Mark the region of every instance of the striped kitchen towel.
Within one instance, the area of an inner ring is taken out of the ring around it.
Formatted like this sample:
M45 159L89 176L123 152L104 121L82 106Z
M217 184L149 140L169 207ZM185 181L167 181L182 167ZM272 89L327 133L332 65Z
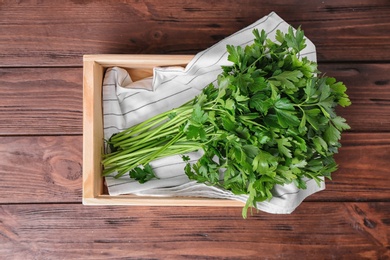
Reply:
M277 29L286 33L290 25L281 19L276 13L272 12L251 25L235 33L196 55L185 68L170 67L166 68L155 67L153 77L133 82L126 70L118 67L107 68L103 84L104 135L107 140L111 135L143 121L160 113L179 106L195 97L206 86L211 82L215 82L218 74L222 72L221 66L231 64L227 59L226 45L244 46L250 44L253 40L253 29L265 30L270 39L274 39ZM153 161L151 165L159 179L151 180L143 185L125 175L117 179L109 176L105 178L110 195L131 194L154 196L192 196L231 199L241 201L245 203L247 196L243 195L237 196L228 191L198 183L188 179L184 172L185 164L180 156L173 156ZM269 201L262 202L257 204L258 208L265 212L283 214L291 213L304 199L312 194L325 188L324 182L319 186L314 180L306 179L307 189L303 190L298 189L294 184L276 186L273 191L273 198ZM314 44L306 38L307 47L301 52L301 57L306 57L310 60L316 61L316 52ZM202 155L202 151L188 154L194 163Z

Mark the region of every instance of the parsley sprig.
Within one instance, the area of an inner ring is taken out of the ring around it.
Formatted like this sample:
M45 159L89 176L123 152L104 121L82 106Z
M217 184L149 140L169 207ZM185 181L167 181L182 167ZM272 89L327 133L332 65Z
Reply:
M183 160L187 163L184 170L190 179L229 190L236 194L247 194L248 198L242 213L245 218L249 207L256 207L256 203L271 199L273 186L294 183L298 188L306 189L305 178L313 179L319 184L323 177L331 178L331 174L338 168L333 156L340 146L341 132L350 128L344 119L336 114L335 109L337 105L344 107L351 104L344 84L331 77L321 75L316 63L300 56L300 52L306 47L303 31L299 28L295 31L290 27L287 33L277 31L275 41L268 39L265 31L253 30L254 43L244 47L227 45L228 59L233 65L222 67L223 71L217 78L217 88L211 83L194 99L173 110L158 115L111 137L108 143L113 151L103 157L104 176L117 172L116 178L126 174L142 183L156 177L148 163L156 159L172 155L182 155ZM194 164L189 164L189 158L184 154L201 149L205 154Z

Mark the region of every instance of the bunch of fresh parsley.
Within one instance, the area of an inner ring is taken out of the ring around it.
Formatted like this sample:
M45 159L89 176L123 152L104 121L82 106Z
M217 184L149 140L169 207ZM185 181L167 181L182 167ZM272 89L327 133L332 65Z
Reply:
M313 179L319 183L323 176L329 178L337 168L333 156L340 146L341 132L349 127L344 118L336 115L335 108L338 104L343 107L351 104L344 84L330 77L320 76L316 63L300 56L300 52L306 47L303 30L289 28L287 34L277 30L275 42L268 39L265 31L253 30L254 43L244 47L227 45L228 59L234 65L222 67L223 71L218 77L218 88L211 84L204 88L201 94L180 107L159 115L112 136L108 142L112 152L103 156L104 176L116 171L118 177L126 173L142 183L156 177L148 163L158 158L173 155L182 155L183 160L187 162L184 170L190 179L229 190L236 194L248 194L248 199L243 210L244 218L249 207L256 207L256 203L272 198L273 186L293 183L300 189L306 189L304 178ZM193 165L188 162L189 159L185 154L200 149L204 151L204 155Z

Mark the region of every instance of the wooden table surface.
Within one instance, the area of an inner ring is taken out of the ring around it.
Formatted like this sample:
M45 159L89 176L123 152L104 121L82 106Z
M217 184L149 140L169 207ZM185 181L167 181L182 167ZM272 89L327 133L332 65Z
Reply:
M301 1L294 0L196 1L158 0L93 1L89 0L57 1L0 1L0 259L215 259L356 259L390 259L390 0L361 0L357 1L337 0ZM332 181L326 180L327 189L310 197L291 215L273 215L258 211L244 221L241 216L241 208L192 207L87 206L81 205L82 187L82 55L112 53L121 54L195 54L266 15L273 10L294 27L301 25L306 35L316 44L320 70L346 83L353 105L339 112L353 128L342 136L342 147L336 157L339 167Z

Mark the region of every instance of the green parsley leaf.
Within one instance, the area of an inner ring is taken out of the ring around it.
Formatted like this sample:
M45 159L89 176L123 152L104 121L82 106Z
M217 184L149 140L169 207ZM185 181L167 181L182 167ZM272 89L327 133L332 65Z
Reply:
M141 183L144 183L152 179L156 178L156 177L152 168L150 165L151 164L146 164L143 168L139 167L137 167L130 171L129 172L130 177L133 178Z
M267 114L269 109L273 106L273 102L271 98L270 100L265 94L261 93L257 93L251 97L249 104L250 108L256 109L258 111L265 115Z
M277 108L275 108L278 122L282 128L286 128L290 126L297 126L301 123L300 122L298 118L295 114L295 113L289 110L285 110Z
M289 148L290 147L292 146L291 143L288 138L281 138L276 140L278 147L279 153L282 154L288 158L292 158L292 154Z
M288 32L285 36L285 39L287 43L287 46L294 49L297 53L304 49L306 46L305 42L304 33L300 28L297 29L295 35L292 27L289 27Z
M331 120L336 128L340 131L350 129L350 126L346 123L346 119L343 118L339 116L337 116L331 119Z
M341 137L341 134L339 130L331 124L329 124L324 133L324 140L331 145L336 145Z
M204 112L199 104L196 104L194 107L191 119L191 122L193 122L200 125L204 124L207 120L208 116L207 113Z

